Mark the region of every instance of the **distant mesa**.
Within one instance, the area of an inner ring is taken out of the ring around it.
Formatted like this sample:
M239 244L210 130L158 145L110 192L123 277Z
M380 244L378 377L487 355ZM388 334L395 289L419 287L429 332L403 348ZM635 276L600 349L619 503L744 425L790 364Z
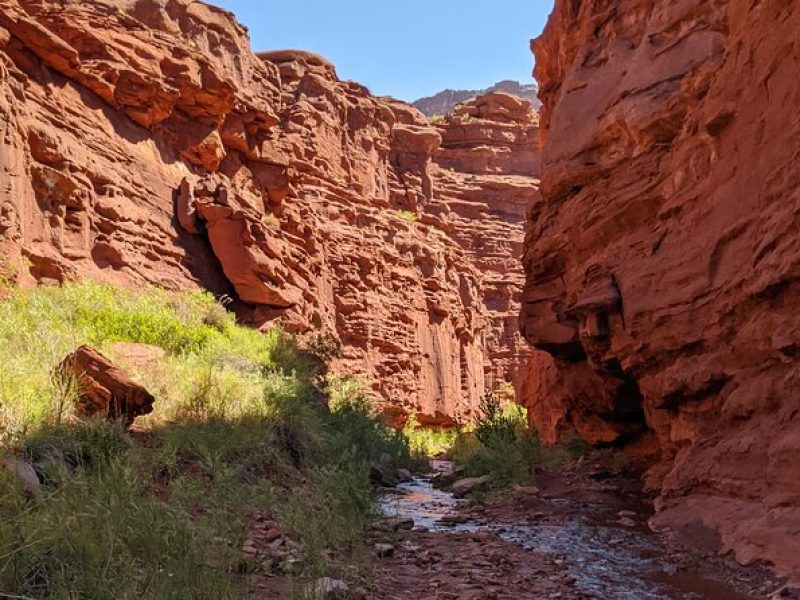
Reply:
M446 115L452 113L457 105L486 94L499 91L508 93L531 101L534 109L538 110L541 104L537 97L538 87L537 83L526 84L513 80L503 80L483 90L460 90L446 89L432 96L419 99L412 104L428 117L440 115Z

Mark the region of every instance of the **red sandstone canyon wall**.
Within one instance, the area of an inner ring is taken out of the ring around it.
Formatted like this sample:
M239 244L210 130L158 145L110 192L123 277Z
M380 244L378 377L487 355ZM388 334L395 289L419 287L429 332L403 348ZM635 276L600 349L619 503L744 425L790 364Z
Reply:
M536 192L536 153L514 158L514 150L536 136L530 105L501 95L484 101L497 109L432 127L417 109L390 99L373 97L364 86L338 80L333 66L320 56L294 51L253 54L245 31L228 12L191 0L142 0L70 2L3 0L0 4L0 248L3 275L25 285L91 279L126 286L157 284L171 289L202 288L233 297L243 317L258 325L276 322L308 338L326 333L343 343L336 371L362 377L386 412L399 423L412 414L425 424L440 425L471 418L485 389L504 379L519 385L527 349L517 331L520 275L515 272L523 235L524 209Z
M740 0L626 0L622 2L558 0L545 32L533 45L543 108L542 197L530 206L524 262L526 277L521 324L525 337L538 350L528 375L525 395L533 422L551 442L572 427L597 444L635 443L655 461L646 478L659 493L657 524L674 527L710 527L719 533L723 550L732 549L743 563L763 557L785 572L800 572L800 171L800 77L800 3Z

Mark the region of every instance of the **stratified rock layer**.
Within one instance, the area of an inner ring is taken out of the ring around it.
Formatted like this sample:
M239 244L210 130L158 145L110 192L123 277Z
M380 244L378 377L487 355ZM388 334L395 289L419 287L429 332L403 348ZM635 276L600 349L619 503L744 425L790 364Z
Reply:
M528 376L526 395L532 420L551 442L572 426L595 443L633 443L656 459L647 481L660 492L658 524L702 530L701 524L718 531L723 549L734 549L741 562L764 558L785 572L800 574L800 208L800 121L796 115L800 100L800 5L792 2L632 0L611 3L558 0L544 35L534 43L543 106L542 200L531 205L524 263L527 277L521 326L528 341L539 349Z
M90 2L0 1L0 237L3 275L25 284L91 279L127 286L156 284L169 288L201 287L233 297L242 316L257 325L278 322L314 342L336 337L344 348L335 370L364 378L375 397L399 424L412 414L425 424L444 425L472 417L485 389L501 379L519 384L521 362L526 352L516 331L515 254L521 251L523 208L534 192L532 163L507 156L515 135L534 135L524 103L514 115L480 114L471 120L485 125L458 141L456 132L431 126L416 109L397 101L372 97L362 85L338 81L333 65L320 56L298 50L253 54L245 30L225 11L191 0L94 0ZM480 158L462 166L473 144ZM436 165L439 154L449 152L446 169ZM524 126L511 123L508 117L528 119Z

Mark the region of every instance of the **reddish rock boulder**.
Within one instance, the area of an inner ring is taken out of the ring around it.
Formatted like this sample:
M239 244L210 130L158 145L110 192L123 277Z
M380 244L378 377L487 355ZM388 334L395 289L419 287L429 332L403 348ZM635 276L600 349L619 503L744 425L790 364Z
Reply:
M101 414L112 420L120 420L129 426L137 416L151 413L155 398L143 387L132 380L128 375L91 347L82 346L66 357L59 366L59 372L73 378L77 386L78 398L77 410L82 414L88 415Z
M709 527L719 533L722 551L734 550L740 561L769 560L785 573L800 573L800 400L800 182L796 161L800 153L800 126L795 109L800 103L800 5L791 2L628 0L613 3L558 0L546 30L534 44L537 78L541 84L543 140L542 197L530 206L524 262L526 277L521 325L527 340L551 357L533 360L526 397L532 419L549 442L573 427L591 441L621 445L648 443L654 457L647 483L659 492L657 524L685 528Z
M38 498L41 493L41 482L33 466L27 462L15 456L2 456L0 459L0 476L6 476L14 480L24 494L30 498Z

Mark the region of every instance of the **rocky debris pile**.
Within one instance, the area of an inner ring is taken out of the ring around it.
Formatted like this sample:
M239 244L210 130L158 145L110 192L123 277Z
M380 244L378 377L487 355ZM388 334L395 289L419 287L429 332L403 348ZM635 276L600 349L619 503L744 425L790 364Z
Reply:
M414 528L415 524L414 519L399 517L387 517L378 520L373 523L371 527L371 531L384 532L388 532L409 531Z
M131 425L136 417L151 413L155 399L144 387L134 381L123 371L94 349L88 346L81 346L63 360L57 368L59 374L75 385L78 414L89 415L100 414L111 420L120 420L127 426Z
M456 133L432 127L417 109L395 100L373 97L362 85L338 80L334 66L318 55L294 50L253 54L244 28L226 11L192 0L97 0L83 4L12 0L0 6L0 177L9 184L0 188L0 247L3 275L24 284L93 279L123 286L158 285L170 289L203 288L232 297L241 317L258 326L276 322L301 335L330 334L343 348L334 367L341 375L357 375L369 382L369 392L398 424L414 414L422 424L445 425L472 417L484 391L498 380L518 382L528 352L516 331L515 263L522 239L525 204L536 189L533 180L508 176L500 165L513 162L497 127L514 125L486 120L486 136L477 131L460 145L477 144L498 158L462 174L454 156L439 168L440 151Z
M581 594L571 586L562 568L542 556L493 535L478 534L414 532L405 533L402 540L393 543L394 551L389 555L372 554L373 568L376 575L368 589L368 598L403 599L411 597L428 597L432 594L442 597L467 598L523 598L536 597L559 598L582 598Z
M252 518L249 534L242 547L243 560L247 563L243 567L243 571L251 570L251 565L256 565L256 570L271 575L281 575L292 576L297 575L304 569L304 554L301 546L287 535L281 525L269 515L258 511Z
M521 324L526 339L539 350L531 364L525 396L532 422L550 443L572 427L590 442L628 445L652 466L645 479L659 494L657 524L681 531L717 530L724 550L733 550L740 561L771 560L782 573L800 573L800 429L800 282L800 184L796 167L800 130L794 107L800 103L800 46L795 42L800 28L800 4L640 0L609 3L557 1L546 30L534 44L537 80L541 83L543 140L542 197L530 207L524 262L526 277Z
M406 482L412 480L412 474L408 469L396 467L389 455L383 455L380 460L370 465L369 477L372 484L379 487L393 487L400 483Z

